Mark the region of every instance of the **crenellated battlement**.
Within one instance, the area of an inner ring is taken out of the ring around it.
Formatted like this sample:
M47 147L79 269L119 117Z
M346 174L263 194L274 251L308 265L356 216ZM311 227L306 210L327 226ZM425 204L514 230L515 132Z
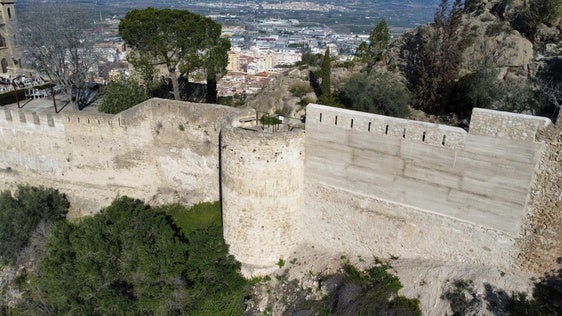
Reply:
M242 128L247 120L256 116L252 110L158 99L151 99L116 115L66 111L57 114L23 109L0 109L0 190L8 189L24 183L54 187L68 195L74 208L72 216L82 216L97 211L119 195L133 196L155 204L179 202L187 204L222 199L224 234L232 252L245 266L247 275L273 267L280 258L290 256L297 244L306 243L327 250L366 256L386 256L390 254L406 258L426 258L486 264L508 270L518 264L520 253L528 244L516 240L543 240L543 235L535 236L537 221L527 206L555 205L560 197L538 193L542 182L557 183L550 171L560 142L543 141L554 127L547 118L478 109L474 109L469 130L443 125L395 118L312 104L308 105L305 130L268 133ZM549 233L548 240L540 245L562 244L562 232Z
M464 142L467 132L460 128L443 125L397 118L374 114L329 107L313 104L307 106L307 127L315 127L324 126L337 127L360 133L368 133L376 137L386 137L401 138L413 142L450 148L464 147Z

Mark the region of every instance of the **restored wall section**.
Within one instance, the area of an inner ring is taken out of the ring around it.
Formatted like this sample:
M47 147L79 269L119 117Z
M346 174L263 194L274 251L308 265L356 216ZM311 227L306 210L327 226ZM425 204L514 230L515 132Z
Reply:
M63 112L59 114L36 113L25 110L3 110L0 115L0 170L2 174L0 189L12 188L18 184L25 183L54 187L69 195L73 208L73 215L78 216L94 212L104 205L108 205L116 196L127 195L144 199L152 203L181 202L188 204L219 199L218 137L221 123L229 117L237 115L240 111L227 107L209 104L196 104L157 99L151 99L117 115L79 112Z
M533 135L548 122L543 118L515 116L519 123L510 131L507 122L505 129L493 125L515 119L508 114L506 119L503 113L475 109L472 127L479 133L473 134L457 128L326 107L318 105L309 105L307 109L305 181L306 203L304 227L315 227L314 231L307 230L306 238L315 244L322 237L321 244L334 250L345 251L351 244L353 249L366 254L414 256L487 262L492 250L508 257L494 256L498 265L509 266L514 256L515 238L519 235L522 217L526 214L527 196L537 162L544 145L534 141Z
M302 239L298 224L302 216L304 172L304 131L267 133L224 126L221 136L222 205L223 211L224 239L230 246L230 253L244 264L243 272L247 275L263 272L276 267L279 259L286 258L292 254L292 250Z

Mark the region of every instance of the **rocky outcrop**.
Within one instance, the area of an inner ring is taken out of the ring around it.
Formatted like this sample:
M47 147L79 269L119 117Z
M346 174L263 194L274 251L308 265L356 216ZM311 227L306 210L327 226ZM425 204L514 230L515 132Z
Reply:
M295 96L289 91L291 85L301 83L307 86L308 82L308 69L303 70L293 69L275 76L264 86L260 92L247 100L246 105L252 107L262 114L266 113L271 114L277 113L286 115L292 117L300 117L300 115L304 115L304 111L303 107L297 104L302 98ZM312 93L309 97L310 98L314 97Z
M491 65L499 70L501 80L508 73L517 73L517 76L532 77L543 74L549 74L553 72L560 72L562 56L562 20L555 21L552 25L538 24L531 33L526 24L522 0L475 0L467 1L461 29L464 29L467 44L463 54L463 59L458 78L475 71L485 60L487 65ZM419 58L419 52L428 39L428 35L435 29L430 23L405 34L394 42L388 50L387 64L392 67L398 68L403 75L411 81L415 65Z

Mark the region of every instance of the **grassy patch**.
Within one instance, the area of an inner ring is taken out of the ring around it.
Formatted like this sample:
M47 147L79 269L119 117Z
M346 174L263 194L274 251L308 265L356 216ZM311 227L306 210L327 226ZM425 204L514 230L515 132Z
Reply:
M161 206L157 210L161 211L171 216L178 227L180 227L182 231L186 236L195 230L217 225L222 227L221 215L220 202L216 201L217 202L206 202L195 205L192 208L188 209L184 206L180 204L173 204Z

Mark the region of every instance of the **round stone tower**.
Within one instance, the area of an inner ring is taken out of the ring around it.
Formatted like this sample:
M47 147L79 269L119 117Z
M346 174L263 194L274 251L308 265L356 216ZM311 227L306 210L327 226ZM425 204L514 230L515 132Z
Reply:
M242 273L248 276L273 271L280 259L287 258L300 240L301 235L298 223L303 203L304 159L304 130L267 132L257 131L228 126L224 126L221 133L221 192L223 216L223 229L225 241L230 247L230 252L243 264Z

